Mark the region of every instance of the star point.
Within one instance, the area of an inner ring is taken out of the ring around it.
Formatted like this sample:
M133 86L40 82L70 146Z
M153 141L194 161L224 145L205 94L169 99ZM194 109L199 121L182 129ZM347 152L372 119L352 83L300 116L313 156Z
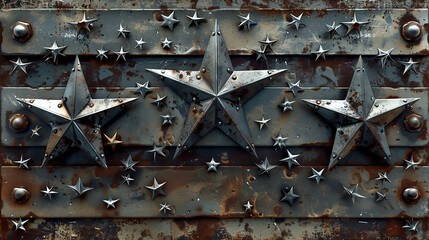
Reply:
M82 195L86 192L95 189L90 187L85 187L82 182L80 177L79 177L75 185L67 185L67 186L75 191L78 197Z

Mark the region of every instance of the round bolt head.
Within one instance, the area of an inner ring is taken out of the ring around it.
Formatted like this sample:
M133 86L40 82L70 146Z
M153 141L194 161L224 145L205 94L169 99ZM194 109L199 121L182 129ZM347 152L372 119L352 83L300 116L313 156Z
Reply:
M14 202L18 203L22 203L26 202L29 198L30 196L30 192L24 188L22 187L17 187L12 190L11 197Z
M9 121L11 129L15 131L16 132L22 132L28 129L29 123L28 119L25 115L21 114L14 114L10 119Z
M417 114L413 113L405 117L404 124L407 131L412 132L417 132L421 130L423 126L423 120L421 116Z
M32 37L33 33L32 27L30 23L25 21L18 21L12 26L11 31L12 29L12 37L16 40L20 42L25 42Z
M420 197L420 193L418 189L413 187L411 188L406 188L403 193L403 197L408 201L415 201L419 199Z
M421 38L423 34L423 30L421 24L415 21L409 21L402 26L401 33L402 37L407 41L417 41Z

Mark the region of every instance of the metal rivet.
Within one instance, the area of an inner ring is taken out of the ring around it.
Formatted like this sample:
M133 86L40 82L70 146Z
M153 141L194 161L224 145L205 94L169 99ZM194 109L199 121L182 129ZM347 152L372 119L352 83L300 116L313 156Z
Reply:
M202 76L198 75L197 74L196 79L200 80L202 78L200 77Z
M204 69L203 67L202 72L205 73L206 71L205 67Z
M60 108L62 107L62 104L58 104L57 107Z
M406 128L409 132L417 132L421 130L423 126L423 120L421 116L417 114L413 113L412 113L405 117L404 124Z
M160 72L163 74L166 72L163 70Z
M269 70L266 72L269 74L273 73Z
M218 123L219 126L222 126L222 122L220 120Z
M317 110L320 108L318 106L314 106L314 109Z
M92 107L94 106L94 103L90 103L89 106Z
M28 129L29 123L28 119L25 115L21 114L15 114L9 119L10 126L14 131L18 132L22 132Z
M33 32L32 27L30 23L25 21L17 21L12 27L12 37L16 40L20 42L24 42L31 38L33 34Z
M409 188L406 188L403 193L403 197L408 201L414 201L419 199L420 197L420 193L418 189L413 187Z
M196 102L196 97L193 97L192 100L194 102Z
M236 80L237 78L236 74L235 76L234 74L232 77L233 80Z
M12 190L11 197L14 202L19 203L23 203L27 201L30 197L30 192L26 189L22 187L17 187Z
M422 26L421 24L415 21L409 21L402 26L401 30L401 34L403 38L407 41L415 41L419 40L422 36L423 31Z

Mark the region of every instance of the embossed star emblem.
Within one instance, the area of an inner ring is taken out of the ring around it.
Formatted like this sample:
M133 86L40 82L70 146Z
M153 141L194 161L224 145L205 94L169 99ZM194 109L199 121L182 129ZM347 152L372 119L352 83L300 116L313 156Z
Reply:
M359 146L368 147L377 155L382 157L385 161L391 165L391 155L385 131L386 125L395 119L404 110L409 106L416 102L419 98L375 99L367 76L363 67L362 59L360 56L345 100L302 100L305 102L336 127L335 139L328 169L330 169Z
M186 101L190 104L190 109L177 145L177 147L174 157L176 157L191 146L201 138L215 128L218 128L239 145L251 152L257 157L256 152L242 105L260 90L271 82L272 77L286 71L286 69L278 70L268 70L234 71L228 53L226 45L222 37L222 34L216 21L200 70L194 71L149 69L149 71L161 76L166 84L174 91Z
M34 62L22 62L21 58L19 56L17 60L17 61L8 60L15 65L13 67L13 68L9 74L12 74L18 67L26 74L27 74L26 67Z
M48 161L59 156L73 147L78 147L86 153L100 165L107 168L106 162L104 154L102 136L100 128L121 112L124 106L138 99L136 98L122 98L94 99L92 98L83 74L82 68L78 57L76 57L75 63L64 91L62 99L35 99L17 98L17 100L29 107L35 113L52 127L52 129L43 160L42 166L45 166Z

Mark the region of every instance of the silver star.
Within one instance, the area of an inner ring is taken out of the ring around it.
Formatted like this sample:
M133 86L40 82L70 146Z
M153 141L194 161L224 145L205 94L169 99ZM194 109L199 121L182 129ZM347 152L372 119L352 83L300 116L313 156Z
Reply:
M26 74L27 74L26 67L34 62L25 62L27 63L22 62L20 57L18 57L17 61L8 60L15 65L13 67L13 68L9 74L12 74L17 68L18 67Z
M347 29L346 35L348 35L352 30L356 30L358 34L359 38L360 36L360 25L368 24L370 22L361 22L357 21L356 17L356 13L354 11L353 20L349 22L342 22L340 23L346 26L348 30Z
M325 179L322 175L324 170L324 167L322 170L318 171L313 168L311 168L312 170L313 175L307 178L314 179L315 179L318 185L319 185L320 181L320 180Z
M107 60L108 58L107 53L111 51L109 50L104 49L104 47L103 45L101 49L97 49L98 55L95 57L98 58L99 56L101 62L102 61L104 56Z
M170 49L171 47L171 43L173 43L173 41L169 41L167 37L166 37L164 41L161 41L162 45L163 50L164 49L166 48Z
M278 146L281 150L286 149L286 143L288 139L288 137L282 137L281 133L279 133L277 137L271 139L275 140L274 141L273 147L274 145L274 147Z
M265 120L264 115L261 120L254 120L255 122L259 124L259 130L263 130L262 129L265 125L268 129L268 127L267 123L272 119L270 118L266 119Z
M345 100L302 100L310 106L337 128L333 148L329 165L329 169L331 168L355 149L359 146L369 147L378 155L384 158L390 164L391 155L384 127L392 121L404 110L418 100L418 98L375 99L373 92L364 68L361 57L360 56Z
M287 82L289 87L289 91L293 91L292 92L294 96L295 98L297 94L297 93L303 90L302 89L300 86L300 80L299 80L295 83Z
M107 168L103 148L103 142L100 128L114 117L121 112L124 107L139 98L122 98L94 99L92 98L83 74L82 67L77 56L75 62L64 92L62 99L31 99L17 98L17 100L29 107L35 113L51 126L52 129L42 164L44 167L48 160L58 157L75 146L79 147L93 159L102 166Z
M256 25L258 23L253 21L250 18L250 13L249 13L245 16L237 15L240 19L241 23L238 26L238 28L244 28L246 26L248 31L250 30L252 25Z
M198 28L200 21L204 20L205 18L198 17L197 15L197 11L195 11L193 16L192 17L187 15L187 16L190 20L189 28L192 24L193 24Z
M387 177L387 173L385 171L384 174L382 174L378 172L378 176L380 177L378 177L374 180L379 180L383 182L383 181L387 181L387 182L391 183L390 179Z
M112 146L112 151L115 151L115 146L119 144L123 143L123 141L117 140L117 132L115 132L115 134L111 137L107 136L109 135L103 134L104 136L107 140L106 146L107 145L108 145Z
M278 41L276 40L270 40L268 35L267 34L265 40L259 41L259 42L263 47L264 52L270 50L268 51L273 51L272 49L272 45Z
M254 50L254 51L257 55L257 59L256 59L257 61L262 58L263 60L267 61L267 59L265 53L265 46L263 50L262 48L259 50Z
M125 183L126 182L128 186L132 180L133 181L135 180L129 176L131 175L129 174L126 176L122 176L123 180L124 180L123 183Z
M261 175L265 173L269 174L269 170L270 171L276 167L278 166L276 165L271 165L269 162L267 156L264 161L260 164L256 163L256 166L260 169L260 173L259 174Z
M112 199L112 198L110 195L108 200L103 200L103 202L107 204L107 208L111 207L115 208L115 203L116 203L120 200L118 199Z
M54 187L48 188L50 187L46 186L46 190L43 190L40 192L45 193L44 197L48 196L50 200L52 199L52 195L55 194L59 193L57 192L52 190L53 188Z
M294 193L294 187L290 187L290 189L286 188L287 189L282 189L282 191L284 195L282 199L280 201L284 202L288 202L289 205L292 206L294 202L294 200L300 197L299 195L295 194Z
M175 118L176 117L168 114L164 115L161 115L162 123L163 127L165 125L171 125L174 123L172 122Z
M93 190L93 188L89 187L85 187L82 182L80 176L79 178L75 185L67 185L68 187L72 189L76 192L77 196L81 196L83 194L88 191Z
M403 76L408 70L412 69L411 70L417 74L417 72L415 68L415 64L419 63L418 62L414 62L411 56L408 62L403 61L399 61L399 63L403 64L405 67L403 72Z
M326 24L326 27L331 36L331 38L334 34L338 34L339 36L338 30L337 32L338 28L342 25L336 25L335 22L335 20L332 25L330 25Z
M24 228L25 222L26 224L29 220L28 219L23 221L22 220L21 216L19 220L17 221L19 222L15 222L13 219L12 222L15 226L15 231L17 231L19 229L25 231L26 231L25 226Z
M152 200L158 195L166 195L163 190L162 187L167 183L165 182L164 182L160 184L157 182L156 178L154 178L152 186L146 186L147 189L152 190Z
M221 164L217 162L216 163L213 157L210 162L206 162L206 164L208 167L207 173L208 172L212 171L217 172L217 166Z
M84 12L81 20L77 22L69 22L69 24L78 26L77 27L77 35L79 35L79 34L82 29L86 29L89 32L91 32L90 28L92 23L98 20L98 18L91 19L87 19L86 17L86 13Z
M152 72L164 78L164 83L170 86L179 96L183 96L184 100L190 104L190 115L186 120L180 137L178 141L177 147L174 158L191 146L214 128L218 128L234 141L247 150L257 156L248 125L246 121L241 120L246 118L242 105L262 88L271 82L270 78L286 70L263 70L241 71L234 71L222 34L216 20L200 69L196 71L164 70L162 69L147 69Z
M45 47L43 48L49 52L43 57L46 58L45 61L52 59L53 63L56 64L58 63L58 55L62 56L66 57L65 56L62 52L67 46L58 46L56 42L55 40L51 47Z
M158 108L162 107L163 103L167 96L160 97L158 93L157 94L156 100L152 101L153 104L157 105L157 109Z
M251 205L249 200L247 203L243 205L245 208L245 212L250 211L251 211L251 210L253 206L252 203Z
M23 168L26 167L24 168L29 169L28 164L29 160L31 160L31 158L25 159L24 161L23 156L22 154L19 161L13 161L13 163L18 164L19 164L19 168Z
M130 52L126 52L124 51L122 45L121 48L119 52L113 52L118 55L116 61L117 61L122 57L123 60L126 61L125 55L129 53Z
M344 189L347 193L352 199L353 204L355 204L355 199L356 197L361 198L366 198L366 197L361 195L357 193L358 188L358 184L356 184L354 188L350 188L350 189L345 187L344 185L343 187Z
M152 92L152 90L149 86L149 81L148 81L143 84L137 83L136 81L137 89L135 92L136 93L140 93L143 97L144 98L146 94Z
M122 25L121 23L119 29L117 29L118 33L118 37L122 36L123 38L127 38L127 37L130 32L131 31L127 30L127 26L122 26Z
M376 200L376 201L380 201L384 200L384 201L388 200L387 193L385 193L383 194L377 191L376 192L377 196L378 196Z
M405 161L407 165L405 169L406 170L411 167L412 167L413 170L415 170L415 166L419 165L419 162L415 162L413 161L413 157L411 154L410 160L403 159L405 160L403 161Z
M376 57L380 59L382 64L382 68L384 68L386 64L388 58L389 58L393 61L394 61L391 56L391 52L395 49L393 48L392 48L386 51L380 50L382 49L377 48L378 52L378 55Z
M135 172L135 169L133 168L139 161L134 162L132 159L131 155L130 154L127 158L127 160L121 161L125 168L123 171L130 170Z
M288 157L284 158L279 161L283 162L287 162L288 163L288 167L289 169L293 166L291 165L295 165L299 166L300 165L298 161L297 162L297 158L301 155L299 154L295 155L290 153L290 152L291 151L287 150Z
M167 213L167 211L171 211L170 205L166 203L162 204L160 204L161 208L159 209L160 213L162 210L165 215Z
M406 220L406 224L402 227L408 231L411 231L418 232L417 227L420 222L421 221L414 222L412 218L411 220Z
M281 103L280 102L279 107L282 108L282 111L285 112L288 110L294 111L293 110L292 104L296 102L294 101L288 101L288 100L285 96L284 100L285 101Z
M40 136L39 132L38 131L43 127L39 127L36 123L36 125L34 129L31 129L31 133L32 131L30 138L30 139L34 136Z
M169 31L173 31L174 25L180 22L180 21L174 18L174 10L168 17L162 14L161 15L163 19L163 24L162 22L161 27L167 27L171 30Z
M299 30L299 26L301 25L305 25L304 26L306 25L301 22L301 18L303 14L302 12L298 17L297 17L292 14L291 13L292 21L286 25L289 26L294 25L296 28L296 30Z
M329 49L325 50L326 49L323 49L322 45L319 45L319 47L318 51L315 51L311 53L316 54L316 58L315 61L317 61L319 57L321 57L325 60L326 60L325 53L329 51Z
M143 43L144 44L147 42L143 41L143 38L140 38L140 40L134 40L136 41L136 45L135 48L139 47L140 49L141 51L143 47Z
M166 146L165 144L161 146L157 146L154 141L153 144L153 149L147 151L147 152L152 153L153 153L154 158L154 162L156 159L156 155L158 154L164 157L166 157L165 153L163 151Z

